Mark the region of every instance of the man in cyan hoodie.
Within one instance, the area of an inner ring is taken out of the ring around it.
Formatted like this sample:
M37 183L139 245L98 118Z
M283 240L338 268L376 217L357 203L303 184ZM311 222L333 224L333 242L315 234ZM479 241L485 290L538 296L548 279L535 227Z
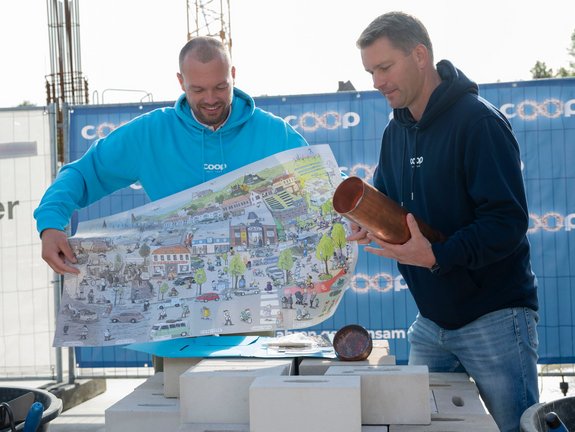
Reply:
M65 230L75 209L84 207L117 190L139 181L151 200L156 200L192 187L253 162L282 151L307 145L306 141L284 120L256 107L252 98L234 86L235 70L225 46L217 39L209 37L195 37L180 50L178 79L183 92L173 107L161 108L139 116L93 144L81 158L63 167L54 182L47 190L34 214L42 241L42 258L59 274L79 272L72 264L77 261L67 241Z
M419 314L407 333L410 344L409 364L427 364L431 372L466 371L474 380L489 411L502 431L518 431L520 418L525 409L538 401L537 370L537 337L538 305L536 280L530 266L530 246L527 238L528 216L518 144L507 119L493 106L478 96L478 87L448 61L442 60L434 67L432 45L425 27L415 17L399 12L391 12L376 18L363 32L357 42L365 70L372 75L374 85L386 98L393 110L393 118L384 130L378 166L373 177L374 186L406 209L411 238L402 245L388 244L356 226L349 239L375 244L364 248L368 252L395 260L418 306ZM431 243L420 231L414 216L424 221L444 234L446 241Z

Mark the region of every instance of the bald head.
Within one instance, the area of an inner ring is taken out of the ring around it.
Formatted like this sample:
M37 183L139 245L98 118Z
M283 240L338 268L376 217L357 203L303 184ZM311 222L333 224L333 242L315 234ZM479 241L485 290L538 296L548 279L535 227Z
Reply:
M216 38L205 36L197 36L188 41L181 49L179 57L179 64L180 72L182 72L186 57L190 56L202 63L207 63L215 59L222 59L226 64L230 65L231 62L228 50L220 40Z

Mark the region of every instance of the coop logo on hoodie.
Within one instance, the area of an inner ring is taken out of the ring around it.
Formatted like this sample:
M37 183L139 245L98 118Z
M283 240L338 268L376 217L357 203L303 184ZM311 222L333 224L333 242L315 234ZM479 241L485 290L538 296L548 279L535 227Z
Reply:
M210 163L204 163L204 170L210 172L221 172L227 169L227 164L225 163L218 163L214 164Z
M419 168L423 163L423 156L418 156L420 157L414 157L410 158L410 164L412 167Z

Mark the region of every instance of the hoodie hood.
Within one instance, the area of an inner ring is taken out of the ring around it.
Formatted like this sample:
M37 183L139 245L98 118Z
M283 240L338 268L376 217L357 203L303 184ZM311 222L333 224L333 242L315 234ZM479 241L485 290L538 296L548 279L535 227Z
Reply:
M199 156L203 164L202 179L204 181L214 178L229 170L229 164L225 156L230 152L229 143L238 135L243 125L248 122L255 112L255 102L249 95L234 87L232 96L231 111L226 121L215 131L211 128L198 122L192 113L190 105L187 100L185 93L180 96L176 102L174 108L178 117L188 128L194 139L200 142L200 151Z
M448 60L442 60L436 65L439 76L442 80L441 84L435 89L430 98L420 121L416 122L408 108L394 109L393 114L395 120L404 127L413 127L416 123L419 129L424 129L434 121L439 116L455 103L464 94L469 93L474 95L478 95L478 88L477 84L468 78Z

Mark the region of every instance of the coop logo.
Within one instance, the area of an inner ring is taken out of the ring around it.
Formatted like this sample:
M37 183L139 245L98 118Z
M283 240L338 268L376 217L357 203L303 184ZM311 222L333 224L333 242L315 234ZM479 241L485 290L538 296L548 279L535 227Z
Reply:
M128 121L117 124L108 122L104 122L96 126L92 125L88 125L84 126L81 130L81 135L83 139L90 140L99 139L105 137L114 130L119 127L126 123Z
M223 171L227 168L227 164L225 163L220 163L214 164L208 163L204 163L204 170L207 171Z
M403 290L408 289L408 287L401 275L394 277L387 273L381 273L371 275L359 273L353 276L351 282L351 289L357 293L366 293L370 290L372 290L383 293L393 291L397 292Z
M575 213L565 215L555 212L549 212L540 216L531 212L529 216L530 220L530 226L528 230L528 234L534 234L541 230L548 232L568 231L575 230Z
M504 104L500 107L500 111L509 119L517 117L526 121L533 121L540 117L551 119L556 119L562 117L570 117L575 115L575 99L571 99L565 102L559 99L554 98L550 98L539 102L532 100L525 100L517 104Z
M295 130L300 129L307 132L314 132L320 129L334 130L340 128L346 129L348 128L357 126L360 122L360 115L354 112L347 112L343 114L333 111L329 111L322 114L313 112L306 112L300 116L290 115L284 118Z
M423 156L418 156L420 157L414 157L410 158L410 164L412 167L416 167L419 168L423 163Z

